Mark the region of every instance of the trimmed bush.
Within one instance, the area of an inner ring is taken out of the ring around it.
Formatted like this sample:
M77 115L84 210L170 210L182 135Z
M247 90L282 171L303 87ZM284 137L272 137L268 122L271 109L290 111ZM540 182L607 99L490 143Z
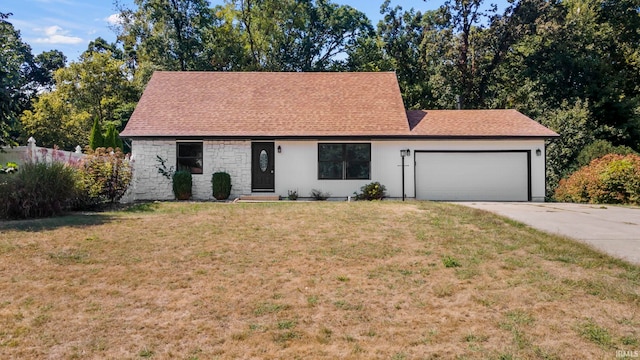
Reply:
M62 163L56 162L51 164L45 163L25 163L17 173L11 176L4 177L0 183L0 217L6 219L16 219L46 217L60 214L74 207L80 190L77 185L77 174L75 169Z
M231 183L231 178L229 174L225 172L217 172L212 175L212 189L214 198L218 200L225 200L229 198L232 186Z
M174 172L172 177L173 181L173 191L176 199L181 200L188 200L192 195L192 175L189 171L183 170L179 170Z
M583 167L565 179L561 180L555 194L555 199L559 201L590 203L627 204L640 204L640 156L632 154L626 155L610 154L594 160L587 166Z
M372 183L365 185L361 187L361 194L355 193L355 198L358 200L381 200L385 195L386 187L378 182L372 182Z

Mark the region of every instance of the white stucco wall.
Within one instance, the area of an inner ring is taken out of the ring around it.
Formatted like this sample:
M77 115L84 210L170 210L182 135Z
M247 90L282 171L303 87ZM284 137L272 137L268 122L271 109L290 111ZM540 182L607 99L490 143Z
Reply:
M415 197L414 160L415 150L524 150L531 151L532 201L544 201L545 193L545 153L544 140L427 140L381 141L363 141L371 144L371 180L319 180L317 176L318 142L331 142L329 141L276 141L275 147L281 146L283 152L275 154L275 180L276 194L283 196L287 195L288 190L297 190L299 195L303 197L309 196L311 189L317 189L330 193L335 197L344 197L352 195L354 191L359 191L360 187L373 181L377 181L386 186L388 197L402 198L402 173L400 149L411 149L411 156L405 159L405 195L410 198ZM541 149L542 156L536 156L536 149Z
M331 193L332 197L346 197L360 191L360 187L374 181L378 181L386 186L388 197L402 198L402 173L400 149L411 149L411 156L405 159L405 193L408 198L415 198L414 158L416 150L522 150L531 151L532 201L544 201L545 193L545 153L544 140L448 140L360 141L366 143L371 143L371 180L318 180L318 142L333 142L310 140L299 141L287 140L275 141L275 149L281 146L281 152L274 153L275 171L275 194L286 198L289 190L296 190L300 197L309 197L312 189L316 189ZM211 176L215 171L226 171L231 175L232 183L231 199L243 195L251 194L251 141L222 141L204 140L203 145L203 175L193 175L193 198L201 200L212 199ZM134 140L132 146L132 157L134 161L134 181L128 199L135 200L166 200L173 199L170 181L157 172L157 155L167 160L167 167L176 166L176 139L163 139L161 140ZM542 155L536 157L536 149L541 149ZM344 141L333 141L340 144ZM359 141L346 141L352 143Z

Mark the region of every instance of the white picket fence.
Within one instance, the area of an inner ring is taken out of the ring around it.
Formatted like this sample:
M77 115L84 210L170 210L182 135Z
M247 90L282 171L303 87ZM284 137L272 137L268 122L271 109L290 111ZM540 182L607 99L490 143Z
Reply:
M82 153L82 148L78 145L75 152L39 147L36 145L36 141L33 137L29 137L27 146L19 146L12 148L4 148L2 153L0 151L0 164L4 165L8 162L16 162L19 166L27 162L45 162L50 163L55 161L73 164L80 162L86 155Z

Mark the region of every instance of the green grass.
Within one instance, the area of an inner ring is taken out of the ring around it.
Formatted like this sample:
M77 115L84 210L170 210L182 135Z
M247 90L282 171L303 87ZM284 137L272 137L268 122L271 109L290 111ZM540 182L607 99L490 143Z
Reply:
M608 348L612 347L613 343L612 337L609 331L605 328L597 324L593 319L589 318L581 322L577 325L577 330L580 335L586 339L604 348Z

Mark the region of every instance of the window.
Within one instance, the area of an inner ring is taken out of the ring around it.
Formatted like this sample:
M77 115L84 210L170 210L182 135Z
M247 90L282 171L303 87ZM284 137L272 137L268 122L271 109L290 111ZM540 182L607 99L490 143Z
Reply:
M343 144L336 143L318 143L318 179L370 179L370 163L371 145L368 143Z
M189 171L193 174L203 174L203 142L185 142L177 144L177 170L185 170Z

